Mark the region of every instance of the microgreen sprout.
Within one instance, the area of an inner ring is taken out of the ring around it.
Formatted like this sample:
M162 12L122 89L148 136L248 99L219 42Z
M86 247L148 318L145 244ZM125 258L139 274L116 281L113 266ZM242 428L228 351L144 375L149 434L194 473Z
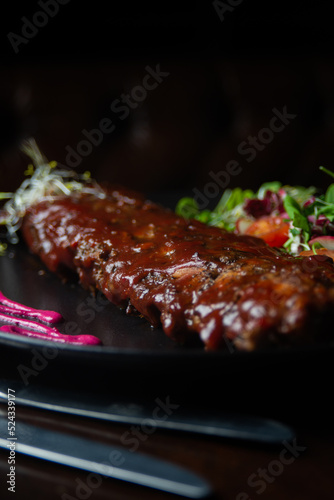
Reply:
M35 203L44 199L52 200L55 196L62 195L70 195L74 192L81 192L92 193L101 198L105 197L105 194L100 186L90 178L90 173L79 174L67 168L58 168L57 162L53 161L49 162L39 149L34 139L29 139L22 142L21 151L29 157L32 163L28 165L25 172L26 178L14 193L0 193L0 199L8 199L0 211L0 225L4 225L7 230L6 239L12 243L17 243L19 239L17 233L20 228L22 220L27 210Z
M5 253L7 248L7 244L5 243L1 243L0 241L0 256L3 256Z
M318 168L322 171L323 171L332 177L334 177L334 173L328 169L322 166L321 166Z

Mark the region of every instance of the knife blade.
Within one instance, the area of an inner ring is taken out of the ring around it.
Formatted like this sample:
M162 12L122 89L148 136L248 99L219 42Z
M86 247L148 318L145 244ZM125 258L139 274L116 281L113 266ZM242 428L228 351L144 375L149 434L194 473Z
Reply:
M19 382L2 380L0 382L0 398L6 399L8 387L15 390L17 404L53 411L98 419L118 423L140 425L147 423L158 428L220 437L274 445L281 445L283 441L291 441L295 436L293 429L287 425L272 419L244 414L238 414L218 411L183 408L182 405L174 411L163 414L163 401L157 399L150 404L144 404L139 401L126 402L114 400L111 404L109 399L96 398L96 394L75 391L70 389L59 389L37 385L24 386ZM161 407L160 412L157 411L159 403Z
M8 436L8 420L2 411L0 417L0 447L10 450L68 466L78 468L105 476L191 498L198 499L207 497L211 492L210 486L204 479L182 467L173 464L167 461L141 453L128 451L120 447L106 445L92 440L34 426L21 421L16 421L15 432L15 437Z

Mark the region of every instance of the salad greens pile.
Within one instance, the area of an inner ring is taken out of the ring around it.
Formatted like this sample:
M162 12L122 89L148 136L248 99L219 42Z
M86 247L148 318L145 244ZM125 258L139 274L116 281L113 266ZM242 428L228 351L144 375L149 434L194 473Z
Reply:
M308 187L283 185L277 181L263 183L256 192L239 188L227 189L223 192L221 199L213 210L200 210L195 199L190 197L180 199L175 210L177 214L188 219L193 218L209 225L220 227L231 232L242 233L240 221L247 220L249 224L253 221L265 218L273 217L280 218L283 224L289 222L289 233L282 249L294 255L298 255L302 250L309 250L318 248L322 245L317 242L312 246L308 243L318 236L334 236L334 183L330 184L325 193L320 193L315 186ZM333 178L334 173L323 167L319 168Z

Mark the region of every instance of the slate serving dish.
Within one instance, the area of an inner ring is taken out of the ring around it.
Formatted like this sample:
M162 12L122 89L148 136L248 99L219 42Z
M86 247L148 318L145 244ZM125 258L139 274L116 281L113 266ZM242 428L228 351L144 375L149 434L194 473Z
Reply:
M228 409L283 418L307 418L316 413L330 415L328 392L334 372L334 344L293 349L251 352L226 351L216 352L206 352L201 345L180 346L167 337L161 329L151 327L144 319L129 316L106 301L102 295L93 296L76 282L63 282L45 268L38 258L32 255L23 243L8 248L6 255L0 258L0 290L11 299L33 307L58 311L63 315L65 321L57 327L63 332L88 333L101 337L102 346L78 346L31 339L0 332L1 363L0 375L21 380L27 384L33 383L76 387L82 391L86 387L98 394L117 396L152 398L168 396L185 404L203 407L215 405Z

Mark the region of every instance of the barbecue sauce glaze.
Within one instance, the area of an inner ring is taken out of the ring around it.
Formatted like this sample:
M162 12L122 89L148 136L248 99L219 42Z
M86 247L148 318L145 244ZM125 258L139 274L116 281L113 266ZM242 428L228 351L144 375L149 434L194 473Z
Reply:
M232 348L248 350L264 346L302 344L327 339L334 316L334 268L332 259L321 256L295 258L270 247L259 238L236 235L194 220L186 220L177 216L171 211L144 199L141 195L120 188L107 188L103 198L89 194L75 194L42 201L33 206L24 218L22 232L31 251L38 255L50 270L64 276L68 270L74 271L85 288L93 290L98 289L115 305L125 309L127 313L142 315L154 326L162 325L166 334L181 343L199 337L208 350Z

